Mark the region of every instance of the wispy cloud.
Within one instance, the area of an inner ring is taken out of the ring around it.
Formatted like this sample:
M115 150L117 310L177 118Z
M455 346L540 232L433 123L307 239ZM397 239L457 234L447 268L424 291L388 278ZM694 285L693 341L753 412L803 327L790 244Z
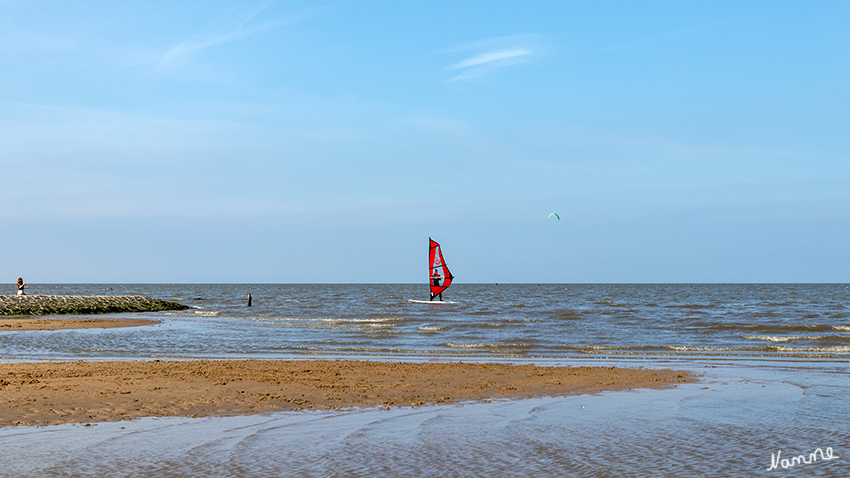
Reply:
M473 57L464 60L446 68L449 69L458 69L485 64L532 54L532 50L521 48L523 49L513 49L503 50L479 54Z
M487 75L509 66L531 63L535 57L541 56L548 48L540 35L530 34L520 34L491 38L451 48L440 52L448 54L462 53L470 56L445 67L446 70L457 71L456 75L445 82L452 82Z
M219 45L244 37L275 29L284 26L302 22L316 15L316 10L309 10L294 14L263 20L259 20L260 15L275 1L267 1L247 9L241 9L235 8L228 11L220 17L218 28L210 28L214 31L203 32L192 35L167 50L160 55L151 72L176 69L184 65L191 56L209 48Z

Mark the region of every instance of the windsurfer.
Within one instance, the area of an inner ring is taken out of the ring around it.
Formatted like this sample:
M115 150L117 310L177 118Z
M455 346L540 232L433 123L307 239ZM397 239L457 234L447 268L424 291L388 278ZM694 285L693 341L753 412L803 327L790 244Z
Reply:
M442 292L452 284L453 277L445 263L440 247L438 243L429 238L429 275L430 301L434 301L437 297L442 303Z
M438 287L441 285L441 278L435 267L432 271L432 285ZM438 294L431 294L430 300L434 300L437 296L442 302L442 291Z

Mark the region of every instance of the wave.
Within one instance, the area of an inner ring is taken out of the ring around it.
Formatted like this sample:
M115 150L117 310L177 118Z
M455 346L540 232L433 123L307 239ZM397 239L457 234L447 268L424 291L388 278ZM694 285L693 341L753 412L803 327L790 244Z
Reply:
M563 349L593 354L605 353L631 355L638 354L652 354L666 351L679 352L707 352L711 353L726 352L753 353L751 352L797 353L803 352L810 353L823 353L846 354L850 353L850 346L845 345L820 347L795 347L783 345L768 345L757 347L711 346L691 346L669 345L647 346L612 346L590 345L579 346L561 345L559 349Z
M552 318L564 320L575 320L582 319L582 312L573 311L571 310L562 310L564 311L559 311L552 315Z
M470 329L474 330L479 329L497 329L507 327L524 326L526 321L527 322L531 321L527 319L522 321L512 320L502 320L499 322L460 323L453 323L450 328L457 330L465 330Z
M168 311L159 313L159 315L170 317L179 317L183 318L190 317L217 317L221 315L221 311L209 310L205 310L205 308L197 306L190 306L190 309L178 311Z
M450 342L445 345L450 348L473 349L527 349L533 347L533 345L512 343L501 344L493 343L454 343Z
M762 336L742 335L741 338L748 340L753 340L773 342L786 342L807 340L814 341L825 339L831 339L836 337L834 336L819 335L811 336Z
M256 317L248 319L253 320L285 322L314 323L323 324L344 324L363 325L367 326L376 324L387 325L402 322L406 322L408 319L397 317L373 318L356 319L354 318L310 318L288 317Z
M742 329L749 332L771 333L794 332L828 332L833 331L850 332L850 326L821 324L813 325L801 325L797 324L791 325L774 325L752 324L745 324L738 323L734 324L711 324L706 326L706 328L715 330L736 329Z
M713 309L719 307L714 304L674 304L672 305L665 305L664 308L681 309L697 310L706 309Z
M444 330L448 327L444 326L420 326L416 328L421 331L430 332L435 332Z
M389 348L369 347L333 347L311 346L293 346L291 347L278 347L277 350L289 350L309 354L325 354L329 353L338 354L348 354L352 353L359 354L375 355L392 354L422 356L469 356L469 353L461 350L419 350L388 347Z
M220 316L221 312L219 311L211 311L195 310L191 312L193 312L195 316L210 317L215 317Z
M596 301L595 304L598 305L606 305L612 307L623 307L627 305L625 304L617 303L610 301Z

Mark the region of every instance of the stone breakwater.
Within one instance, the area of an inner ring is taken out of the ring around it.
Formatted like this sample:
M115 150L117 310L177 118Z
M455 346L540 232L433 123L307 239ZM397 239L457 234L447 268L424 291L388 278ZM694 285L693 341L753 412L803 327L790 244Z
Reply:
M55 295L26 295L24 296L0 296L0 316L19 315L64 315L73 314L78 315L137 312L146 312L189 309L189 307L178 303L156 299L140 295L132 296L77 296Z

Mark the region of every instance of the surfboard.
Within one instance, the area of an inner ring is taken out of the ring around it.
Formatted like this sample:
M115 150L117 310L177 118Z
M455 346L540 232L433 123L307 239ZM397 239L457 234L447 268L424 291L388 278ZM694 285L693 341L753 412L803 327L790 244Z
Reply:
M426 304L438 305L443 304L455 304L458 302L451 301L447 301L433 300L435 301L423 300L409 299L410 304L411 303Z

